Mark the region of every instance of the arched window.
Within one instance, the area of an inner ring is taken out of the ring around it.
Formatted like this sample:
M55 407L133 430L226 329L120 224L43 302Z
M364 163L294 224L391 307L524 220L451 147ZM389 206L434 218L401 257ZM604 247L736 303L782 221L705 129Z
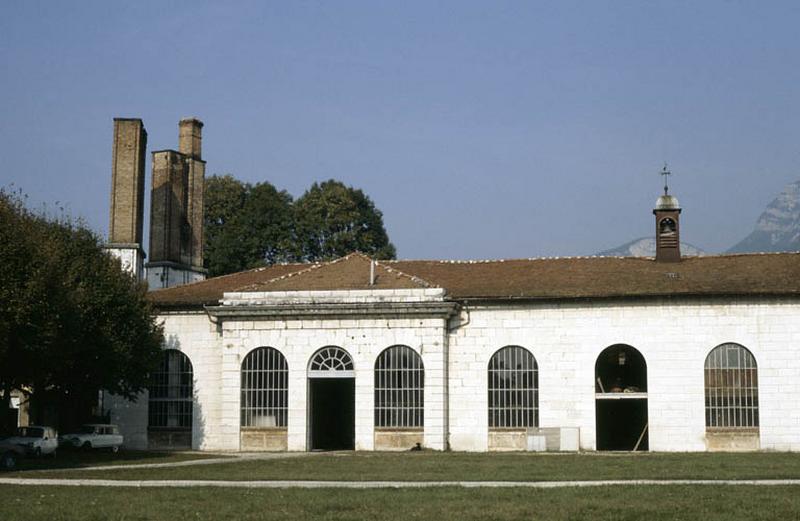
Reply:
M497 351L490 360L488 367L488 412L490 428L511 428L538 427L538 365L533 355L523 347L515 346L507 346Z
M274 348L268 347L260 347L250 352L243 360L241 370L241 427L287 427L288 393L288 366L284 356Z
M351 356L343 349L337 346L326 346L315 353L309 365L309 376L326 377L350 377L354 376L354 368Z
M417 352L407 346L397 345L386 349L376 358L374 375L375 411L375 427L424 427L424 369L422 360Z
M704 367L706 428L757 428L759 424L757 367L755 359L751 352L741 345L733 343L727 343L716 347L707 356Z
M149 391L148 426L154 428L165 428L177 430L190 430L192 425L193 391L193 372L192 365L188 357L181 352L173 349L168 349L163 352L161 365L151 376Z

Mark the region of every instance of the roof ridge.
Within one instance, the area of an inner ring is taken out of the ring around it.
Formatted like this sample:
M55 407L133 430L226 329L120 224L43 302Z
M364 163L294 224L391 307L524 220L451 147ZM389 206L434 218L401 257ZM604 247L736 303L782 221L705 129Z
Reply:
M401 259L385 260L380 262L394 264L416 262L425 262L443 264L480 264L528 261L600 259L652 260L656 257L650 256L599 255L578 255L574 256L550 256L519 258L481 259ZM768 252L750 252L720 253L701 255L694 255L682 256L682 259L701 259L744 256L756 256L785 255L800 254L800 250L796 251Z
M370 260L374 260L375 264L381 267L386 270L390 273L393 273L407 278L413 282L427 288L433 287L433 284L426 280L420 277L410 274L404 272L398 269L389 267L389 266L383 264L384 261L381 261L372 259Z
M320 268L336 264L336 263L347 260L355 255L371 261L371 259L361 252L356 250L344 256L327 261L318 261L313 263L307 268L285 274L281 276L270 279L266 281L247 285L236 289L233 291L248 291L252 289L257 289L278 281L301 275Z
M638 257L622 256L608 256L592 255L590 256L557 256L518 258L488 259L408 259L385 261L381 262L397 263L412 262L426 262L442 264L479 264L500 263L526 261L566 260L581 259L608 258L631 259L653 259L654 257L648 257L642 256Z

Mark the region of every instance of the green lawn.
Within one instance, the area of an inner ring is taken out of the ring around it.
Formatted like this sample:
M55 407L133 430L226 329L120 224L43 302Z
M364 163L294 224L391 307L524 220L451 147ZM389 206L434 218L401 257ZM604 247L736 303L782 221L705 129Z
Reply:
M407 453L351 453L315 454L284 459L238 461L218 464L156 469L128 469L72 472L68 471L36 472L35 477L71 477L117 479L210 479L233 480L395 480L430 481L473 480L529 481L540 480L658 479L739 479L800 478L800 453L679 453L601 454L470 453L437 453L433 452ZM16 476L34 475L17 471Z
M197 489L171 489L32 487L0 486L0 519L5 521L160 520L296 520L315 519L346 520L545 520L549 521L572 520L608 521L613 520L689 520L718 521L796 519L800 513L800 496L796 487L707 486L699 487L678 486L600 487L596 488L537 490L517 488L509 489L468 489L450 488L386 490L350 490L332 489L310 490L254 490L207 488Z
M113 465L124 465L148 463L166 463L220 457L198 452L166 452L144 451L121 451L115 454L105 450L94 450L90 451L76 450L60 450L56 457L26 458L20 459L18 465L18 471L54 469L72 469L81 467ZM20 475L19 471L14 473L0 473L0 476Z

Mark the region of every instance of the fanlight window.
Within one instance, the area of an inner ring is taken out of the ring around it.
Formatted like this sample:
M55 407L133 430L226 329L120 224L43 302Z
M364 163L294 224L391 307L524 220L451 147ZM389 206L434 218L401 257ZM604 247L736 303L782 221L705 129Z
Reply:
M173 349L163 351L162 361L158 370L152 373L149 388L148 426L154 428L185 429L191 429L192 423L193 388L193 372L192 365L188 357L181 352Z
M241 375L241 426L248 427L286 427L287 423L288 399L288 367L285 357L276 349L269 347L260 347L250 352L242 362Z
M501 349L494 354L490 360L488 368L488 420L490 428L511 428L538 427L538 365L533 355L527 349L517 346L509 346Z
M752 353L743 346L731 342L714 348L708 355L705 362L705 407L707 428L757 428L759 424L757 365Z
M397 345L386 349L377 357L375 365L375 427L424 427L424 369L421 357L417 352L406 346Z
M321 376L327 373L328 377L345 376L353 376L354 369L352 359L348 353L342 348L335 346L329 346L321 349L313 356L309 368L309 376Z

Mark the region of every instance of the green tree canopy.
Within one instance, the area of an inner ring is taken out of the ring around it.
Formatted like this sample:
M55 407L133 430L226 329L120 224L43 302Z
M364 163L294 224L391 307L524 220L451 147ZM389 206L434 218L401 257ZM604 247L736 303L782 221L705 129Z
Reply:
M205 186L205 265L211 277L274 263L294 260L292 197L285 191L279 191L272 185L266 182L253 185L243 183L229 175L208 177Z
M3 391L3 410L7 410L11 389L33 392L34 403L45 404L57 410L63 422L94 404L100 388L132 399L146 386L148 373L159 361L163 337L161 329L155 322L148 303L145 299L146 287L121 268L120 262L103 250L100 238L89 230L67 219L54 219L29 212L18 198L0 191L0 296L0 385Z
M208 177L205 187L205 263L211 277L280 262L328 260L357 250L379 258L394 258L395 249L388 239L381 213L363 192L333 180L313 185L296 201L285 191L280 191L268 182L253 185L239 181L229 175Z
M308 261L332 259L356 251L381 259L390 259L395 257L396 251L389 239L383 223L383 216L371 200L362 190L349 187L338 181L330 180L319 184L315 182L295 203L295 214L297 241L300 258Z

